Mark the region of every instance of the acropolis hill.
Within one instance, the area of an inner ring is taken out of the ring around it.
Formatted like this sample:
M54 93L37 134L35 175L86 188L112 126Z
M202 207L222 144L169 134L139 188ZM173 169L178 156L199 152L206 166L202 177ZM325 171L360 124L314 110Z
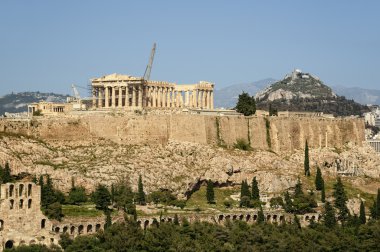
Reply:
M70 187L72 176L79 183L91 191L97 183L110 184L125 176L135 186L139 174L143 175L146 190L168 189L179 195L185 195L202 181L210 179L220 184L239 184L243 179L257 176L263 191L270 193L279 192L294 185L303 163L303 147L307 138L311 150L312 168L319 164L327 172L335 173L336 160L340 159L360 166L360 173L372 177L379 177L378 165L372 158L374 151L363 145L364 137L364 121L360 119L297 118L226 116L193 115L189 114L120 114L116 113L94 114L84 116L34 117L30 119L9 119L0 121L1 143L0 162L10 161L14 173L25 172L36 174L50 174L60 188L67 191ZM245 139L254 149L248 152L232 149L238 139Z

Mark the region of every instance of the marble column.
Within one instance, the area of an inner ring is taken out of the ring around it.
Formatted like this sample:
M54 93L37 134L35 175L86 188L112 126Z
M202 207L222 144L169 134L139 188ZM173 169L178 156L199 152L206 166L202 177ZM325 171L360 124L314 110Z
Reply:
M109 106L109 87L105 87L105 107L108 108Z
M209 90L204 91L206 92L205 99L205 108L208 109L209 109Z
M157 107L161 107L161 87L157 87Z
M113 85L112 90L112 94L111 98L112 102L112 107L115 108L115 104L116 98L115 89L116 89Z
M141 108L142 108L143 105L142 100L143 95L142 88L144 88L140 85L138 89L138 107Z
M167 96L167 90L166 92L167 88L165 87L163 87L162 90L163 90L162 93L162 107L166 108Z
M195 89L192 91L193 95L193 107L196 108L197 106L197 90Z
M210 91L210 109L214 109L214 96L213 91Z
M102 99L102 92L105 92L101 89L103 88L98 88L98 108L101 108L103 106Z
M198 102L197 107L200 108L202 107L202 90L198 90Z
M96 106L96 92L98 89L99 88L94 88L93 86L92 91L92 107L95 108Z
M125 98L124 96L125 101L125 105L123 106L128 107L129 107L130 103L129 105L129 89L128 84L125 88Z
M169 108L170 108L171 104L171 89L169 88L165 89L167 90L167 98L166 99L167 103L166 107Z
M122 106L122 90L121 85L118 89L118 107L121 108Z
M135 107L136 105L136 90L135 86L132 86L132 105L130 106Z
M156 102L156 87L152 87L152 107L156 107L157 103Z
M187 107L189 106L189 92L187 89L185 92L185 102L184 106Z

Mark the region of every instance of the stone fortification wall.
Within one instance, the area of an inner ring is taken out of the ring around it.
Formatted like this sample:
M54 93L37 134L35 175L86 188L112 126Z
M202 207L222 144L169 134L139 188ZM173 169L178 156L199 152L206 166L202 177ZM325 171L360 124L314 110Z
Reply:
M262 149L271 149L275 151L284 151L304 148L304 144L307 139L310 147L341 147L348 142L361 146L364 139L364 119L292 118L283 118L273 117L269 118L257 117L228 116L182 115L175 115L129 115L123 116L101 115L92 115L76 117L35 118L28 120L6 119L0 120L0 132L20 133L47 140L89 141L100 138L109 139L118 143L133 144L165 144L170 140L181 142L191 142L203 144L233 146L237 139L245 139L253 148Z

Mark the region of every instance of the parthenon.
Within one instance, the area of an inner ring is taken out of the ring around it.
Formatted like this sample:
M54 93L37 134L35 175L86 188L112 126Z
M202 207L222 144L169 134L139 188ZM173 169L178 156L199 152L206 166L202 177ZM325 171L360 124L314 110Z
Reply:
M92 102L93 108L99 109L116 108L183 108L206 109L213 109L214 100L213 95L214 84L206 81L201 81L196 84L192 84L176 85L178 84L162 81L155 81L145 80L140 77L135 77L127 75L113 74L92 79Z

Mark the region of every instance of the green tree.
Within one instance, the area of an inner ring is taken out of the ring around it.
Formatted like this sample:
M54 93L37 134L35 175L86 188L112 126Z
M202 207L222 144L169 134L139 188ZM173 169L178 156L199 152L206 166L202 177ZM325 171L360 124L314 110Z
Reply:
M207 188L206 193L207 203L210 204L215 204L214 191L214 185L212 181L210 180L208 180L207 183Z
M378 219L380 216L380 188L378 188L377 196L376 201L376 215Z
M315 182L315 184L316 190L321 191L323 186L324 181L323 180L321 171L319 167L317 167Z
M107 210L108 211L105 211L106 218L105 223L105 227L103 228L108 229L110 227L111 227L112 224L111 211Z
M300 178L298 178L297 183L295 187L294 195L295 199L297 197L303 196L304 194L302 188L302 184L300 180Z
M258 200L259 202L260 198L260 192L258 187L258 183L256 179L256 177L254 177L252 181L252 199L254 200Z
M251 198L251 194L249 188L249 184L248 186L247 180L243 180L241 186L241 197L247 196L250 200Z
M111 196L109 191L105 185L99 184L94 192L93 191L92 197L92 201L96 204L96 208L105 212L108 211L108 208L111 203Z
M55 202L53 203L48 205L45 210L44 212L46 216L48 216L49 219L55 219L60 221L62 218L63 217L62 208L61 204L59 202Z
M174 216L174 220L173 221L174 225L179 225L179 220L177 212Z
M273 108L271 102L269 105L269 116L278 116L278 112L277 109L275 109Z
M263 210L261 204L260 206L260 210L259 208L257 219L257 223L263 223L265 220L265 218Z
M321 196L321 200L324 204L325 200L325 189L324 180L322 180L322 185Z
M342 222L346 221L349 215L349 213L346 203L348 199L345 192L343 183L342 182L340 177L338 177L337 180L336 184L334 186L334 191L333 195L335 198L334 204L335 206L338 210L338 219Z
M50 205L56 202L57 202L56 192L55 191L53 187L53 183L50 177L50 175L47 175L46 178L46 184L44 183L43 178L41 175L39 183L41 187L41 203L44 208L46 208Z
M300 220L296 214L294 214L294 219L293 217L294 225L299 229L301 229L301 225Z
M140 174L138 182L138 188L137 203L140 205L145 205L146 203L144 188L143 187L142 177Z
M7 163L6 161L5 166L3 169L0 165L0 183L7 183L12 182L13 178L12 180L11 170L8 161Z
M331 206L330 202L326 202L324 208L324 216L323 214L324 221L324 225L329 228L332 228L336 226L337 220L336 222L335 212L334 208Z
M245 92L243 92L243 93L239 95L238 100L236 107L236 111L243 114L245 116L249 116L255 114L256 110L256 104L255 99L253 96L249 96L249 94Z
M67 232L66 232L60 235L59 245L63 248L61 249L67 250L65 249L73 243L73 241L70 237L69 233Z
M305 149L304 164L304 168L305 176L310 176L310 172L309 157L309 152L308 143L306 139L305 145Z
M360 206L359 219L361 224L365 224L366 223L366 219L365 208L363 201L362 200Z
M134 215L136 211L136 207L134 203L134 193L130 185L127 181L123 179L113 186L113 198L114 206L118 209L122 209L125 213L129 214Z
M284 206L284 210L289 213L293 211L293 205L290 195L288 191L286 191L284 195L284 200L285 202Z
M86 195L85 188L81 187L74 187L76 186L72 187L69 193L68 198L69 203L72 204L78 205L87 201L87 197Z

